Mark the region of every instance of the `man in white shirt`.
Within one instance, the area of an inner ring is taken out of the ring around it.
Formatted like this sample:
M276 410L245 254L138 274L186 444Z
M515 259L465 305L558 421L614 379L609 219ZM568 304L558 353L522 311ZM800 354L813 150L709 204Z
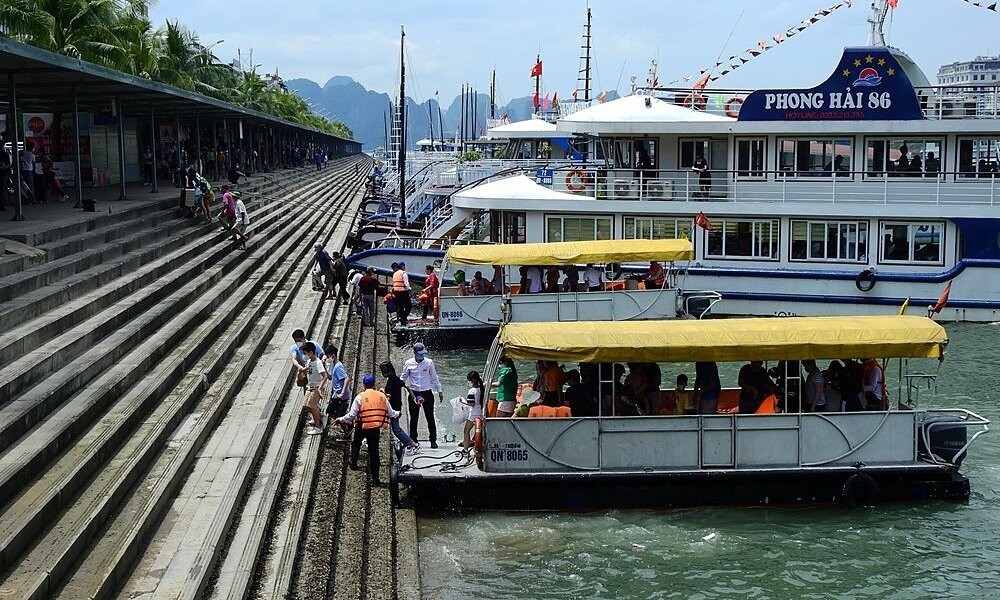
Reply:
M434 417L434 391L438 392L439 400L443 402L444 398L442 385L437 373L434 362L426 356L426 348L423 343L418 342L413 345L414 357L405 361L402 368L401 379L405 385L411 392L408 398L409 406L409 435L414 442L418 442L417 431L420 406L422 406L429 433L430 448L434 449L438 448L436 441L436 425Z
M235 201L236 209L236 222L233 228L233 233L239 237L240 241L240 249L246 250L246 242L248 235L246 231L250 223L248 212L244 203L240 197L236 197Z
M588 263L584 272L584 280L587 286L588 291L602 291L603 287L602 282L602 277L600 271L594 267L593 263Z
M526 272L526 276L528 281L528 293L539 293L543 291L542 273L540 268L536 266L529 266Z
M320 402L325 393L326 383L329 378L327 371L321 359L317 357L317 347L311 342L305 342L302 347L306 360L306 371L307 377L306 392L304 400L304 405L312 415L312 422L305 432L309 435L317 435L323 432L325 425L325 417L319 408Z

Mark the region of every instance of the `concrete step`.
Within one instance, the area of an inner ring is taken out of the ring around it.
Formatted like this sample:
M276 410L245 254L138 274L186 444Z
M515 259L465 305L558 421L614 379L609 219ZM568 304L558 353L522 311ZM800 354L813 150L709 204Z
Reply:
M15 570L6 583L42 596L54 590L53 580L59 580L106 517L110 516L111 507L121 501L137 480L142 469L160 449L166 436L187 412L176 405L172 419L157 419L158 432L155 439L140 435L141 440L132 448L142 453L142 458L135 457L122 461L111 459L112 471L110 479L116 482L113 492L108 489L99 490L93 484L84 491L84 496L74 501L64 517L20 564L29 568ZM256 308L244 308L233 302L222 303L220 314L206 320L202 309L185 315L185 322L197 322L202 326L190 337L203 353L210 347L217 351L206 354L214 363L208 377L217 378L227 364L233 362L224 350L238 349L237 354L258 343L250 341L250 332L256 322L263 322L271 303L285 285L279 282L273 284L268 293L262 295L256 292L270 273L283 272L284 283L296 274L297 268L277 269L278 265L288 261L283 257L295 254L298 248L299 260L308 252L302 245L304 233L300 228L297 236L275 240L261 254L269 267L258 277L247 277L247 272L258 265L242 265L227 276L231 286L242 282L238 289L229 290L228 298L254 298ZM74 493L61 486L39 496L51 499L43 503L35 502L22 508L39 517L19 518L14 522L41 524L59 509L58 500L67 501ZM197 374L189 373L186 387L179 388L189 403L196 399L202 384ZM175 364L174 371L179 377L185 370L184 363L195 357L189 355L183 359L177 356L170 362ZM134 391L150 397L147 402L165 394L138 391L156 387L152 382L150 386L135 386ZM76 447L96 453L92 443L83 438ZM74 521L71 526L61 526L66 518L74 515L87 522ZM246 374L245 370L229 380L235 386ZM15 504L21 507L21 500L34 495L29 488ZM154 372L147 378L159 383L163 377ZM227 327L240 332L236 337L224 333ZM154 500L161 502L170 495L156 494ZM181 462L190 462L194 454L189 451ZM203 298L197 303L212 306L210 298ZM46 565L39 571L32 571L30 565ZM121 465L129 465L128 474L120 472ZM99 424L88 435L102 435L93 432L102 430ZM32 489L45 486L41 479ZM159 406L174 405L178 402L163 402ZM155 392L166 392L174 386L172 381L170 387ZM244 319L233 318L247 311ZM96 481L105 481L104 476L98 476ZM66 539L66 531L73 533Z
M135 291L150 284L175 269L190 265L213 244L212 239L219 236L219 226L183 224L177 231L158 241L121 256L119 260L104 262L53 285L38 289L10 302L0 304L0 331L8 332L0 336L0 364L13 358L13 354L26 352ZM251 202L247 210L251 212L252 230L272 212L281 210L281 203L271 199L258 198ZM137 237L147 236L147 232L138 232ZM147 263L156 267L143 268ZM100 293L90 293L100 288Z
M154 333L175 314L207 293L233 266L241 264L244 254L233 252L230 244L226 243L218 246L198 264L194 264L163 277L63 334L60 352L42 356L45 351L37 351L0 370L0 390L3 390L4 375L16 374L14 379L8 377L7 382L17 383L16 377L46 377L32 391L0 408L0 449L6 448L89 381L137 348L148 354L166 355L171 348L150 348L145 339ZM251 238L251 243L263 243L272 236L296 225L297 215L276 211L273 216L273 223ZM101 404L116 397L122 388L120 383L102 390ZM46 453L56 453L66 440L50 440L45 446ZM100 343L101 352L83 352L106 335L112 336ZM10 489L0 477L0 503ZM180 296L174 291L179 288L186 292ZM219 240L224 239L225 233L216 234ZM82 427L87 421L81 421L76 428ZM47 375L45 367L53 369ZM173 296L173 301L164 300Z

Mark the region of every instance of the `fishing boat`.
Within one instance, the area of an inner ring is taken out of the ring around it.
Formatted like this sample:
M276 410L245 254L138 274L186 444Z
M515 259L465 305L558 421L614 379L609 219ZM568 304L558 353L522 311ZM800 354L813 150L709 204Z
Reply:
M597 377L587 383L598 398L596 417L488 418L476 420L474 449L449 453L446 448L405 458L392 474L393 490L402 501L428 508L570 510L606 507L652 507L809 502L870 506L882 502L969 498L971 482L958 471L974 441L988 431L989 420L962 408L926 408L913 393L922 381L933 379L948 340L944 327L926 316L900 316L757 318L620 322L613 325L597 322L509 323L500 329L484 370L487 393L501 357L522 361L553 361L591 365ZM621 416L627 385L615 383L627 363L632 371L644 364L677 363L689 369L692 362L722 362L772 361L785 368L781 396L788 413L764 404L750 415L719 404L714 412L658 416ZM802 403L793 412L791 396L803 383L790 361L833 359L840 357L881 357L886 380L897 382L897 389L884 395L885 405L853 412L802 412Z
M407 325L395 324L392 329L400 343L419 340L428 345L450 348L488 346L502 322L615 321L699 318L707 314L720 298L718 294L710 291L683 289L678 266L692 258L693 248L688 239L667 240L629 240L450 246L439 269L448 283L439 288L436 298L425 297L424 302L436 304L435 319L409 321ZM539 293L527 293L520 269L537 268L540 281L544 275L543 269L555 268L560 285L558 291L547 288ZM635 264L635 270L649 270L652 260L660 270L657 281L646 283L639 277L626 278L624 266ZM585 266L600 271L600 288L591 290L584 280ZM483 281L488 293L478 294L473 281ZM569 281L578 283L566 285L564 275L576 273Z
M1000 87L994 82L932 85L905 52L885 45L881 34L886 2L875 2L871 46L845 48L824 82L807 89L649 89L561 116L556 129L579 137L573 146L583 149L587 162L558 169L543 179L534 170L495 178L452 195L440 211L449 216L440 229L453 229L477 220L481 230L508 233L503 242L546 242L588 239L691 238L695 254L687 274L691 287L718 290L724 299L712 310L715 315L878 315L910 298L910 306L933 306L949 290L941 320L991 322L1000 320ZM533 190L517 178L531 179Z

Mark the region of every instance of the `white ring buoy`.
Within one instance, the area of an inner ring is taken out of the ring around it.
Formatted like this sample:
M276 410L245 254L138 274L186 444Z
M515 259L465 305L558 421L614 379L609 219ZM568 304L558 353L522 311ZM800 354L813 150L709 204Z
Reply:
M724 108L726 116L733 118L738 118L739 113L739 109L745 100L736 96L726 101Z
M567 173L566 178L566 187L568 191L575 192L586 190L586 185L588 181L588 177L586 171L576 170L572 170Z

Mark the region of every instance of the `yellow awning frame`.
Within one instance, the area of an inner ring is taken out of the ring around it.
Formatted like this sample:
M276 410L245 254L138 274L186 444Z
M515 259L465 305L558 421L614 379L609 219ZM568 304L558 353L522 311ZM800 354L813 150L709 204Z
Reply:
M589 322L508 323L501 328L498 336L509 357L520 360L552 360L568 362L669 362L832 359L845 358L941 358L948 339L943 327L926 316L883 316L744 318L697 320Z
M480 245L455 245L447 250L446 259L449 263L468 265L565 265L595 263L599 264L647 261L669 262L693 259L693 245L689 239L640 240L605 240L570 242Z

